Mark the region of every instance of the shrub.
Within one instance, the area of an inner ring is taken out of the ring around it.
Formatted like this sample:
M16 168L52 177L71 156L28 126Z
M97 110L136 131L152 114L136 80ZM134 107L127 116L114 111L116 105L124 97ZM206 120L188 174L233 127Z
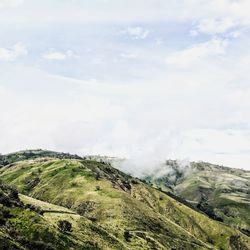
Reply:
M32 211L33 211L41 215L43 215L44 212L43 211L39 206L37 206L30 204L26 204L25 207L31 210Z
M77 187L78 186L77 182L73 182L69 185L71 185L71 187Z
M25 190L27 192L29 192L35 187L39 184L40 180L40 178L38 177L33 178L35 179L28 180L26 181Z
M134 179L132 179L131 182L133 184L139 184L138 180Z
M18 192L17 189L13 188L12 188L10 192L10 196L9 194L10 198L16 199L14 200L19 200Z
M124 233L124 237L127 242L130 242L130 240L132 236L128 230L125 230Z
M3 207L2 209L1 207L0 214L0 225L5 225L5 224L8 219L13 217L13 215L11 215L9 210L7 208Z
M4 193L0 193L0 203L8 207L11 206L12 202L10 198L6 195Z
M60 231L65 232L70 232L72 229L72 224L66 220L61 220L59 221L58 222L58 227Z
M94 210L96 205L94 201L83 201L85 202L81 202L77 208L76 210L78 214L82 215L83 216L93 211Z

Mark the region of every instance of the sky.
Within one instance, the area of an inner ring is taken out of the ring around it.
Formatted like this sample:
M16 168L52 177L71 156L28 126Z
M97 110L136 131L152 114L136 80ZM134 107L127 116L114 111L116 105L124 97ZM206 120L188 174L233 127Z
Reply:
M0 0L0 153L7 153L24 149L41 148L80 154L97 154L129 158L141 163L147 164L171 158L176 159L201 160L238 168L250 169L250 76L249 72L250 60L250 0L53 0Z

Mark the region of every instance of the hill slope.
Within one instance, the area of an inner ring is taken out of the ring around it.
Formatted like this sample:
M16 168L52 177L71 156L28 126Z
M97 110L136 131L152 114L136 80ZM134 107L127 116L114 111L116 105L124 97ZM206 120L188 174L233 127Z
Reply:
M176 195L184 198L203 211L213 217L221 220L230 225L243 230L247 233L250 229L250 171L229 168L202 162L197 163L193 162L188 166L182 166L176 161L167 161L166 163L147 176L145 176L145 179L156 187L169 191L169 189Z
M0 249L30 249L34 250L47 249L101 249L97 246L102 246L102 249L122 249L124 246L119 240L109 234L103 229L99 227L92 222L70 210L63 207L57 206L47 203L22 195L17 195L14 189L1 183L0 188L0 205L1 209L0 218ZM62 232L58 226L58 221L68 220L72 225L72 229L68 232Z
M4 182L16 187L23 194L19 196L24 202L38 206L44 211L43 216L39 215L39 219L50 221L54 229L59 220L68 220L73 226L73 230L66 235L78 246L73 249L81 248L81 244L87 244L103 249L249 249L250 238L240 232L195 211L158 190L151 187L138 179L131 177L103 162L72 157L60 159L56 157L47 157L43 154L43 157L34 157L10 163L1 168L0 177ZM59 232L55 231L55 235Z

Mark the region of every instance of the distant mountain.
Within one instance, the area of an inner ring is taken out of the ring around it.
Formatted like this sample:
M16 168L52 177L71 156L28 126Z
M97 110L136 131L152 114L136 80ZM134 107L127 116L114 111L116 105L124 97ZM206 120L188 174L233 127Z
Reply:
M170 160L156 169L151 173L145 176L145 180L153 186L172 193L179 197L183 198L211 217L224 222L236 228L243 230L246 234L250 234L250 171L239 169L235 169L203 162L194 162L184 165L177 161L172 161Z
M212 219L189 206L164 192L152 187L143 181L128 175L112 167L110 163L92 158L86 158L48 151L32 151L23 151L12 154L1 156L2 166L0 170L0 178L2 182L0 186L0 249L136 249L245 249L250 249L250 238L238 230Z

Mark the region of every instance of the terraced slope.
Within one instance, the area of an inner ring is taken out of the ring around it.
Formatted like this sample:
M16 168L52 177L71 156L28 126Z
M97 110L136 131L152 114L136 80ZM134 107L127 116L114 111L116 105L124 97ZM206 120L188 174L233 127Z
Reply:
M42 218L56 224L60 218L70 221L73 226L73 230L70 234L77 242L81 239L92 239L91 244L102 249L228 249L249 249L250 238L240 232L221 223L210 219L206 216L193 210L158 190L153 188L139 180L121 172L106 163L93 160L75 159L62 159L47 157L40 157L14 162L1 168L0 176L3 181L16 187L24 196L20 198L26 203L31 203L41 207L44 212Z
M239 169L234 169L202 162L196 163L191 163L191 166L182 167L175 161L167 161L167 164L163 165L145 178L148 182L150 182L156 187L168 190L171 189L174 194L184 198L211 216L224 222L236 228L242 229L246 234L250 232L250 171L247 171Z

